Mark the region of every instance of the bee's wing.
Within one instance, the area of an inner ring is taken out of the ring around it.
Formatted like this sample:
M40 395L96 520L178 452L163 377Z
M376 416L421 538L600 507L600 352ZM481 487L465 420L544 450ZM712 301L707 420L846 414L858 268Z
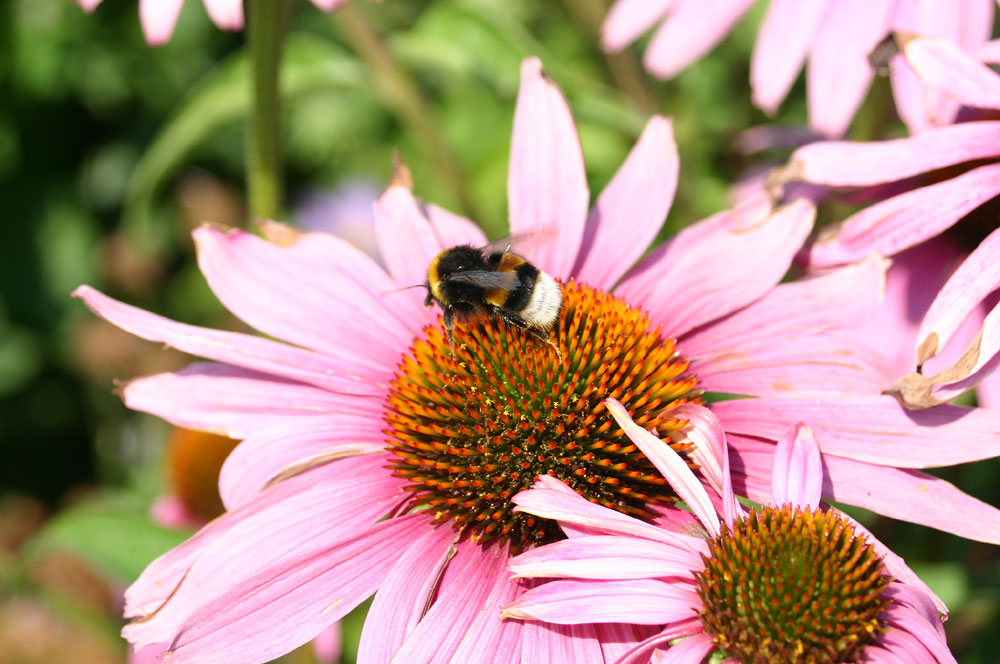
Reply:
M492 242L480 248L481 252L486 255L498 252L506 253L512 250L516 253L530 255L532 251L552 241L557 235L556 229L540 228L532 231L507 236Z
M468 284L489 290L513 290L521 284L515 272L503 271L465 270L453 274L446 278L447 282Z

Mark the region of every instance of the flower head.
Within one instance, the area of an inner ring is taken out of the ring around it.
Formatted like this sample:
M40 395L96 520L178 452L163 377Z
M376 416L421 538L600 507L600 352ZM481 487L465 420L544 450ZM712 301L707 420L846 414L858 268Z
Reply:
M913 250L921 255L914 263L904 255L898 280L907 280L903 272L910 266L925 276L888 301L899 303L892 319L882 321L883 333L912 342L907 372L892 389L908 407L927 408L944 403L988 377L1000 361L1000 311L992 294L1000 287L1000 231L996 230L995 212L986 204L1000 193L1000 122L981 119L937 128L909 138L867 143L837 142L815 143L798 149L777 179L836 187L873 189L882 200L859 211L832 230L824 231L805 256L811 266L821 268L849 263L873 252L891 256L930 241L931 246ZM905 58L925 83L964 106L1000 110L1000 76L946 40L899 34L895 37ZM974 229L978 244L970 253L951 238L935 237L963 219L972 224L978 214L987 230Z
M449 246L487 244L475 224L432 205L420 205L405 186L391 186L375 203L376 237L388 274L369 257L334 236L308 232L279 245L240 231L196 230L199 265L213 291L232 312L273 339L182 325L127 306L84 286L76 294L100 315L136 334L215 361L130 382L121 390L127 405L183 425L243 439L221 469L220 491L228 512L152 564L126 594L127 636L133 643L166 643L166 662L266 661L308 640L375 592L361 640L359 662L558 661L568 638L582 661L612 661L652 631L639 627L592 625L556 630L499 619L499 610L527 588L504 571L511 551L561 538L555 528L514 512L512 498L542 474L623 515L685 520L673 502L691 495L670 489L655 471L658 448L641 448L632 429L639 428L668 448L673 445L709 478L730 477L697 449L672 443L672 434L709 391L755 395L763 416L730 406L722 423L746 438L746 457L736 457L743 483L764 482L786 418L806 410L835 431L863 417L878 419L907 449L906 464L926 463L914 450L967 432L961 423L942 422L930 432L903 419L893 398L876 395L884 379L877 358L835 332L878 305L885 265L875 258L809 281L778 285L812 228L814 209L803 201L774 210L760 198L688 228L640 261L670 208L679 165L669 120L653 117L627 159L591 209L581 152L567 104L535 58L524 61L513 131L509 192L511 231L516 237L540 231L552 236L525 257L563 284L564 306L547 344L493 317L466 321L456 326L454 350L446 344L439 310L424 308L424 292L398 289L424 283L431 260ZM842 500L981 539L1000 540L998 513L942 482L896 468L902 447L868 445L867 440L830 449L830 489ZM951 445L946 463L985 453L981 435ZM601 404L610 397L622 403L631 417L624 427ZM898 491L907 481L925 486L923 493ZM956 509L980 517L955 524Z
M997 49L985 50L990 37L994 8L989 0L961 0L957 2L911 2L907 0L880 0L873 2L850 0L772 0L762 23L753 52L750 75L754 104L770 114L776 112L808 60L806 75L810 125L818 133L835 137L845 133L875 76L869 57L893 29L947 38L966 50L987 57ZM710 50L727 35L753 4L752 0L728 0L706 3L695 0L616 0L604 22L602 40L605 50L619 51L658 23L645 53L644 64L651 73L662 78L671 78ZM954 101L925 86L902 59L895 58L889 63L897 110L913 132L952 122L959 107Z
M677 493L687 493L706 538L696 537L691 526L657 528L588 503L553 479L541 478L536 488L514 498L520 510L541 517L557 518L570 539L526 552L511 560L510 568L521 577L562 577L529 590L504 610L504 617L569 624L592 620L664 625L663 631L638 646L620 662L641 662L654 648L665 650L673 662L697 664L715 650L730 661L763 663L895 661L954 662L945 644L933 597L900 560L845 516L819 505L823 476L819 448L810 428L798 423L777 443L769 502L747 513L738 505L726 476L726 444L718 422L706 411L690 424L697 432L688 439L723 469L721 495L713 499L673 450L665 449L654 459ZM657 447L650 434L637 428L630 433L641 447ZM608 406L620 424L628 428L628 414L615 402Z

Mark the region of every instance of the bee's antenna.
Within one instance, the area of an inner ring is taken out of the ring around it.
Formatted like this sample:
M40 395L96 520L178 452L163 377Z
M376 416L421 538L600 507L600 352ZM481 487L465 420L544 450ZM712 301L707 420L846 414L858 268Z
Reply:
M381 292L379 296L384 296L388 295L402 291L417 288L427 288L427 284L416 284L395 289Z

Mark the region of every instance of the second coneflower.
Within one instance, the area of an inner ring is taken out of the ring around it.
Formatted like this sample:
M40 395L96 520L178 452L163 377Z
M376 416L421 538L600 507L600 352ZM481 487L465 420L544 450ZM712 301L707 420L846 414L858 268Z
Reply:
M778 285L813 226L813 208L804 202L773 210L764 202L719 214L681 232L630 270L656 236L672 202L679 164L669 120L653 117L624 164L590 209L582 155L568 107L536 59L525 60L515 116L509 185L511 232L517 236L541 229L556 235L526 258L564 284L564 305L547 344L493 319L458 325L453 351L442 332L440 312L424 307L421 290L390 291L425 282L429 262L447 246L487 244L476 225L432 205L420 206L404 186L391 186L376 203L376 236L388 274L367 256L330 235L306 234L284 247L244 232L196 231L200 267L220 301L243 320L273 339L182 325L125 305L84 286L77 293L95 312L136 334L215 361L131 382L122 391L128 405L188 427L217 431L243 440L226 462L219 483L227 513L151 565L126 594L126 638L138 644L164 643L164 662L264 662L299 646L375 593L358 650L360 663L499 662L571 661L612 662L653 631L618 625L585 625L564 630L499 619L500 607L514 601L527 587L505 571L511 553L562 537L551 525L513 510L512 497L543 475L558 478L589 501L650 521L682 518L675 494L601 404L613 397L665 446L707 391L754 395L759 409L739 409L744 400L714 404L727 429L744 436L739 479L750 486L767 480L774 443L802 409L830 429L876 418L893 445L846 444L830 452L830 490L843 501L979 539L1000 540L1000 513L938 480L895 466L929 464L931 443L955 439L932 463L956 463L986 454L983 436L972 433L981 413L925 428L900 416L894 399L876 395L884 379L870 357L834 332L863 317L878 301L885 266L875 259L808 281ZM847 442L877 433L865 427ZM693 450L690 462L708 471Z

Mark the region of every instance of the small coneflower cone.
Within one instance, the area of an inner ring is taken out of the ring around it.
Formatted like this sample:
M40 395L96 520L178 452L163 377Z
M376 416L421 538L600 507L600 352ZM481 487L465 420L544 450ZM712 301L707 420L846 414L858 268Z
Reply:
M166 462L169 486L190 517L203 521L208 521L220 515L225 511L218 487L218 480L222 465L239 441L220 435L186 429L178 427L174 429L167 443Z
M546 343L500 321L488 319L455 326L455 349L450 348L440 326L429 326L403 359L391 386L385 415L395 474L409 481L414 505L433 510L436 519L483 541L509 541L515 549L561 538L557 524L515 511L510 497L531 487L537 475L546 474L559 478L590 501L643 519L653 516L649 506L675 501L675 494L656 469L617 426L601 402L612 397L623 403L636 422L682 452L685 446L671 442L668 434L686 423L669 415L671 406L698 400L697 378L688 372L688 363L644 312L609 294L571 281L563 286L563 307Z
M833 513L790 506L765 507L738 520L710 542L704 570L696 575L699 593L704 605L699 614L706 631L726 656L747 664L836 663L857 661L865 646L875 641L883 626L879 617L889 602L883 593L890 581L874 548L857 534L850 523Z

